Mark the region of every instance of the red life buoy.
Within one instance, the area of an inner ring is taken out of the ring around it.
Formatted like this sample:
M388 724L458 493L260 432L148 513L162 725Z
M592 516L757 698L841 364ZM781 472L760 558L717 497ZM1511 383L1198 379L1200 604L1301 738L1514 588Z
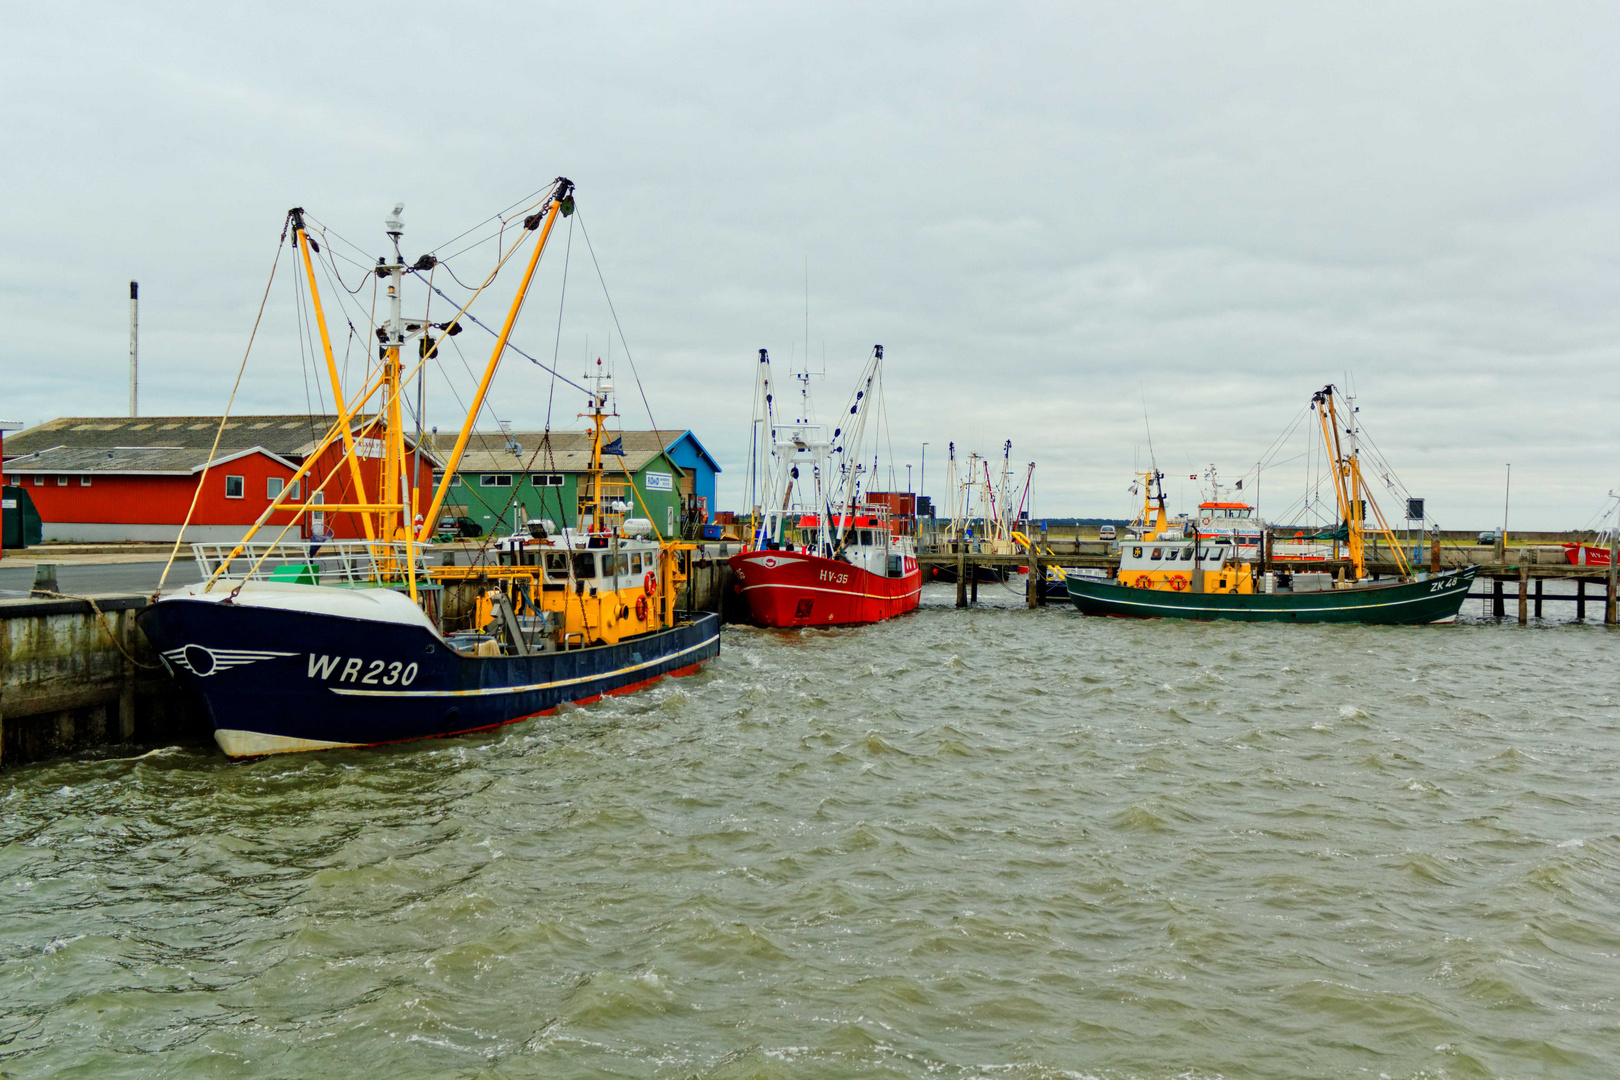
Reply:
M1183 591L1188 588L1189 584L1187 579L1179 577L1171 578L1171 586L1174 591Z
M644 620L647 618L648 608L647 599L645 596L637 599L636 606L636 615L638 620Z
M654 573L650 571L644 575L644 596L651 597L657 589L657 579Z
M1151 578L1146 574L1140 574L1134 583L1136 588L1141 589L1150 589L1152 586Z

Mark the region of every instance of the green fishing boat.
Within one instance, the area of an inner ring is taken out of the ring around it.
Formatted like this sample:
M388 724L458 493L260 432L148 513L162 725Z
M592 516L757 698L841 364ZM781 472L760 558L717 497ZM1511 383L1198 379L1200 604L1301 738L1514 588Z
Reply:
M1469 567L1414 580L1361 583L1316 591L1198 593L1133 587L1105 580L1070 574L1066 580L1069 598L1083 614L1127 617L1315 623L1341 622L1383 624L1445 623L1455 620L1479 568Z
M1332 542L1332 560L1348 565L1339 575L1296 569L1279 570L1265 565L1266 540L1257 545L1237 526L1209 532L1211 518L1173 528L1166 519L1161 473L1149 472L1139 533L1121 545L1119 570L1111 580L1070 572L1064 581L1069 598L1083 614L1121 617L1316 623L1424 624L1454 622L1479 568L1475 567L1425 574L1416 572L1394 537L1362 475L1357 450L1358 427L1353 402L1340 412L1331 384L1313 395L1311 408L1318 413L1340 517L1339 526L1324 537ZM1393 580L1373 580L1366 569L1367 510L1371 509L1374 532L1386 537L1398 571ZM1248 504L1216 501L1204 505L1221 508L1225 522L1255 522Z

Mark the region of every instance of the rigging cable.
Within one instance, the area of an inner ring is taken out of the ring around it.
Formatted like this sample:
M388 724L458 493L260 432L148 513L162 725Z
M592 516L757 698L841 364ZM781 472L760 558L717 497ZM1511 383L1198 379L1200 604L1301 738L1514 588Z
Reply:
M487 218L483 219L457 235L429 249L429 252L435 254L441 249L469 234L492 221L500 220L504 222L510 220L507 216L514 208L522 206L526 209L534 204L536 196L543 195L552 190L556 182L552 181L523 197Z
M526 352L508 340L506 347L569 385L589 395L590 390L574 382ZM479 327L498 339L499 333L475 317L469 312L465 311L459 317ZM429 288L448 302L453 304L456 302L435 285L428 282ZM421 272L409 267L408 272L426 282Z
M207 459L200 474L186 515L152 596L154 602L160 593L180 548L185 530L189 525L218 447L245 370L267 302L285 242L291 218L290 213L284 221L270 273L239 369Z
M628 361L637 384L639 394L647 411L650 427L655 431L659 430L654 417L625 336L603 276L580 211L576 208L574 216L579 218L582 235L584 237L611 313Z

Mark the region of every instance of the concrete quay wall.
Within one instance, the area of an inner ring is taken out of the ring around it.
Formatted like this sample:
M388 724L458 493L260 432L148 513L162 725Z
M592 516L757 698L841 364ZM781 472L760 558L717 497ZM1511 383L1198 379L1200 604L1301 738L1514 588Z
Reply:
M147 605L146 597L114 595L77 599L24 599L0 601L0 769L109 744L207 743L212 733L200 709L185 698L163 668L151 646L134 622L136 614Z

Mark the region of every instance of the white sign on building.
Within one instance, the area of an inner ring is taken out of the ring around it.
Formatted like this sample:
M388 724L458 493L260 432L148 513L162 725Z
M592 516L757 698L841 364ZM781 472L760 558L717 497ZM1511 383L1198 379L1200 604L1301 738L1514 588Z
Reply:
M644 474L646 491L674 491L672 473L649 471Z

